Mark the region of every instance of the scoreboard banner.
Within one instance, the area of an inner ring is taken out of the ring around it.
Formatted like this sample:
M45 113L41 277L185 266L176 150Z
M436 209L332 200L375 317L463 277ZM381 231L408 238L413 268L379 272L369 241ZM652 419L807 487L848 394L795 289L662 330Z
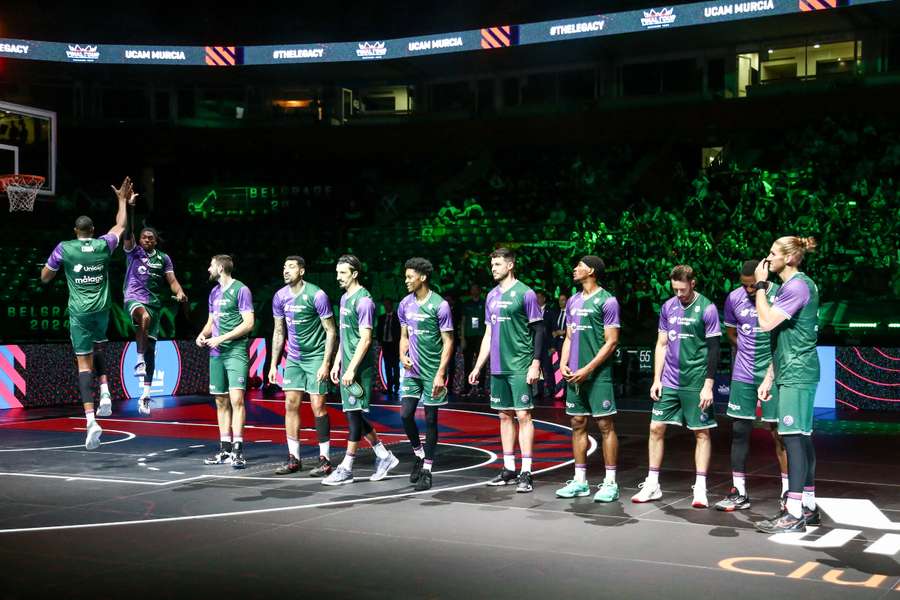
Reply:
M703 25L773 16L830 10L851 6L882 3L890 0L752 0L732 2L718 1L656 6L643 9L524 24L493 25L473 30L381 40L376 39L342 42L319 42L273 45L243 46L165 46L101 44L83 40L69 43L0 38L0 58L95 64L135 64L234 67L245 65L264 65L385 60L470 51L503 49L508 47Z

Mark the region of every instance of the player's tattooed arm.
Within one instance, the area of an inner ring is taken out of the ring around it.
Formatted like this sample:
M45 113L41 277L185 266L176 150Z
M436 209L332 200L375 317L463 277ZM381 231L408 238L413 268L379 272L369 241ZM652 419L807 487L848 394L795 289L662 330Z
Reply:
M326 368L327 372L333 363L338 343L337 331L334 319L333 317L322 318L321 321L326 334L324 359L323 364Z
M284 347L285 334L284 327L284 319L277 317L274 320L274 328L272 340L272 358L268 378L269 383L273 384L277 384L277 369L281 359Z
M659 331L657 341L655 348L654 361L654 370L653 383L651 387L650 394L652 400L657 401L661 398L662 388L661 378L664 365L668 341L667 332Z

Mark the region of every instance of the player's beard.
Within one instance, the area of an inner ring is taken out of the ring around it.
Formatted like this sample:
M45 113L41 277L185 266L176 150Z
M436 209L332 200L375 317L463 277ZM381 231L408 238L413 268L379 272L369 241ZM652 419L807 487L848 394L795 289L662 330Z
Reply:
M219 279L219 274L210 274L209 279L209 281L213 283L217 283Z

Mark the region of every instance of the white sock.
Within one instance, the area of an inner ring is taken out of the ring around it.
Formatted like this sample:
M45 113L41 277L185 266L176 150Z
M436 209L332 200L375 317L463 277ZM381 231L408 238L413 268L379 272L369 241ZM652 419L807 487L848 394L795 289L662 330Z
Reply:
M659 469L657 468L650 467L647 476L646 481L646 485L653 487L658 486L659 482Z
M522 455L522 472L531 472L532 468L532 457L529 455Z
M151 384L145 383L143 385L143 393L142 395L146 396L150 396L151 388Z
M340 465L340 467L352 472L354 460L355 460L355 455L348 452L345 455Z
M515 457L514 453L504 453L503 458L504 464L504 468L511 471L515 471L516 469Z
M288 436L287 439L287 443L290 455L294 457L299 459L300 455L300 445L299 440Z
M815 486L805 486L802 495L802 506L807 508L811 510L815 510L816 506L815 495Z
M330 440L325 442L319 442L319 455L328 458L330 454Z
M243 443L243 440L242 435L234 435L233 438L233 443L237 444L238 443Z
M381 459L388 457L389 453L380 440L377 444L373 445L373 448L377 457Z
M423 470L431 472L432 471L433 461L425 458L423 466Z
M109 394L109 388L107 383L101 383L100 386L100 390L101 394Z
M414 453L417 458L424 459L425 454L424 453L424 449L421 445L417 448L413 449Z
M616 475L617 469L616 465L606 465L605 470L605 477L604 481L612 483L616 483Z
M789 487L789 478L787 473L781 473L781 481L782 485L781 496L783 497L786 492L787 494Z
M220 442L230 443L232 442L232 438L230 434L225 434L227 435L220 435Z
M575 464L575 481L581 483L586 483L586 464Z
M789 491L787 502L787 509L791 516L798 518L802 516L802 494L798 493L790 493Z
M706 493L706 472L697 472L694 486L694 490L695 494Z
M143 353L138 352L137 354L136 352L136 363L145 363Z
M95 414L93 410L88 410L90 411L85 411L86 421L86 427L90 427L96 423Z
M746 496L746 483L745 474L741 473L733 472L733 485L737 490L738 494L742 496Z

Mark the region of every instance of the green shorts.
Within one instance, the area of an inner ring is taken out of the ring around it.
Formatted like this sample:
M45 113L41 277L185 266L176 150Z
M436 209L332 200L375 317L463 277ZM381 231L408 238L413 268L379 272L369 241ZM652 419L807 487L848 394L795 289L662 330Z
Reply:
M370 365L357 370L356 381L361 386L363 391L362 395L352 395L345 386L341 385L340 390L342 402L342 410L346 412L360 410L364 412L368 412L372 394L372 387L374 376L374 366Z
M161 307L149 305L135 300L126 300L124 306L125 310L128 314L133 323L133 313L138 308L144 308L150 316L150 324L148 330L148 336L150 339L157 340L159 333L160 323Z
M408 397L420 399L425 406L440 406L448 404L448 398L446 394L439 398L434 398L431 394L435 375L430 374L426 374L422 377L404 377L401 382L400 387L400 396L404 398Z
M490 407L496 410L532 410L533 406L532 395L532 386L526 383L526 372L520 372L498 375L491 375L490 382Z
M778 431L780 435L800 434L805 435L811 435L813 430L813 416L817 384L808 384L804 385L778 386Z
M692 430L699 430L717 427L712 404L704 411L699 410L700 390L678 389L663 387L661 399L654 403L651 409L652 414L651 421L681 426L685 425Z
M566 414L572 416L581 416L604 417L612 415L617 413L615 401L613 383L606 381L599 381L592 379L577 385L567 384L566 401Z
M327 394L330 389L329 381L319 381L316 376L324 361L324 357L318 357L303 357L299 361L288 359L284 370L282 386L282 391L299 391L319 395Z
M70 335L75 355L85 355L93 353L93 344L108 341L107 332L109 317L109 309L86 314L70 314L69 318L70 328Z
M209 389L211 395L223 395L234 389L245 390L249 367L249 359L246 352L236 352L215 356L211 356L209 366L210 376Z
M757 394L759 385L733 380L730 383L730 393L726 415L736 419L756 420ZM778 392L774 385L770 392L772 397L769 401L759 402L762 409L762 415L761 420L765 422L778 422Z

